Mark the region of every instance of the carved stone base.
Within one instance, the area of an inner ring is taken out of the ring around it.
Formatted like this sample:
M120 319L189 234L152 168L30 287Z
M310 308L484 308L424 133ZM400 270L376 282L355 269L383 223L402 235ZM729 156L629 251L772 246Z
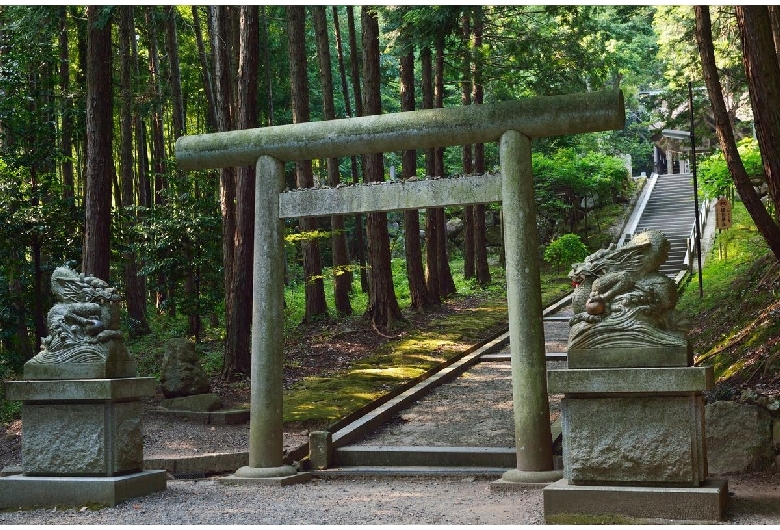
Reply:
M574 485L663 486L697 486L707 478L704 426L704 410L702 392L712 386L712 367L674 368L555 370L549 372L548 383L549 392L565 394L561 404L563 436L564 478Z
M89 379L103 379L132 378L137 375L136 364L135 360L124 360L126 361L87 363L25 363L23 375L26 380L53 380L64 379L68 380Z
M693 365L693 352L690 343L688 346L672 347L662 347L608 348L577 349L571 348L567 351L568 369L615 368L636 368L685 367Z
M617 515L632 518L681 520L712 523L721 520L728 504L728 489L726 480L708 480L699 487L648 487L626 486L573 486L563 479L543 489L544 511L548 523L555 522L554 516L563 514L585 516ZM588 520L581 520L585 525Z
M36 506L70 506L79 507L89 504L114 506L127 499L143 496L166 489L166 473L163 469L122 475L117 477L31 477L16 475L0 478L0 508L9 509L28 508Z
M614 484L619 485L677 485L698 486L706 477L706 462L704 454L703 403L701 396L692 397L645 397L584 399L564 398L562 403L564 463L566 471L564 476L574 485Z
M22 442L22 466L25 476L115 476L143 470L143 444L141 424L141 397L153 395L156 384L155 378L127 378L119 379L57 380L51 381L15 381L7 383L7 399L23 401L22 420L24 427Z

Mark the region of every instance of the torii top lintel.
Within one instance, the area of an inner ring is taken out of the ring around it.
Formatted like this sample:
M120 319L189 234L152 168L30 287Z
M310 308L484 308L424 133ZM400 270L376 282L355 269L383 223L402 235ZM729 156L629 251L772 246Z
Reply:
M496 142L505 131L514 130L530 138L595 132L623 128L625 119L623 91L615 90L566 95L538 97L490 104L442 108L250 129L180 137L176 143L176 157L179 169L188 170L254 165L260 156L267 155L283 161L293 161L480 143Z

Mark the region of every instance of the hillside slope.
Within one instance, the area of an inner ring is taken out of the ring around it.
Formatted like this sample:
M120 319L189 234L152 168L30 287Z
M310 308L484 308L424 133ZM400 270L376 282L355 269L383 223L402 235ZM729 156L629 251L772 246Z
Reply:
M698 281L694 275L684 289L677 308L689 318L691 325L689 337L693 345L697 365L712 365L715 371L716 388L709 396L711 400L726 399L754 402L773 410L780 408L780 265L768 250L740 202L734 208L734 227L721 233L716 241L703 270L703 297L699 298Z

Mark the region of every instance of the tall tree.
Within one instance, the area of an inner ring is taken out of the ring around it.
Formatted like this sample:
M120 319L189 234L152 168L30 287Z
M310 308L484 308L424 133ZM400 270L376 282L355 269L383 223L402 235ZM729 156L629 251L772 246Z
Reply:
M441 295L438 263L440 259L438 242L439 236L438 208L426 208L425 230L426 242L425 246L426 258L425 270L426 274L426 284L430 297L436 305L441 304ZM420 52L421 71L422 100L424 109L430 109L434 108L433 73L431 48L425 45ZM432 176L436 175L435 149L425 149L426 176Z
M371 317L372 323L378 330L388 330L394 328L394 323L402 317L395 293L392 278L389 235L387 228L387 215L383 212L367 213L368 264L370 268L369 279L369 305L366 312ZM379 29L377 15L374 10L364 6L361 10L362 42L363 55L364 107L366 115L381 115L381 95L379 37ZM364 178L366 182L380 182L384 180L383 154L364 155Z
M267 117L266 122L268 126L274 126L274 111L273 72L270 49L270 37L268 21L268 16L266 10L267 6L261 6L261 22L263 41L261 45L264 51L264 68L266 72L265 80L267 88Z
M333 215L331 219L331 241L335 304L338 314L347 315L352 313L349 296L351 288L352 277L349 271L349 259L346 240L344 219L344 215ZM332 65L329 41L327 31L327 18L324 6L313 6L312 11L320 73L320 77L323 102L323 116L325 120L335 119L334 89L331 69ZM338 158L327 158L328 185L335 188L340 184L339 163Z
M759 144L770 198L774 205L777 218L780 219L780 108L777 104L780 99L780 67L774 43L770 14L767 6L735 6L743 53L744 63L753 112L757 140Z
M472 74L471 69L472 60L470 43L472 35L470 15L467 10L463 13L461 21L462 38L465 45L464 49L461 74L461 104L466 106L471 104L472 85L471 78ZM469 279L474 278L475 274L474 251L474 205L464 205L463 210L464 242L463 241L464 278ZM472 174L473 170L472 145L462 145L462 172L467 175Z
M232 314L232 335L226 337L226 352L222 377L229 380L237 372L249 374L251 370L251 356L250 341L253 282L253 253L255 168L250 166L238 168L236 182L236 216L234 240L234 270L230 290L234 300L234 310ZM240 38L239 55L237 125L239 130L258 127L259 105L258 99L259 47L259 6L240 6Z
M738 152L730 120L725 105L715 60L710 14L708 6L695 6L696 26L696 38L701 59L704 76L713 111L717 133L726 162L738 192L748 212L753 219L758 229L776 258L780 261L780 228L769 215L751 182Z
M211 70L205 48L200 19L200 10L198 5L192 5L193 30L197 47L200 66L200 71L206 99L206 130L211 132L217 130L215 110L216 108Z
M185 113L181 79L177 23L177 8L173 4L165 7L165 44L169 65L169 70L168 75L172 104L172 114L173 136L174 140L181 136L185 130Z
M475 262L475 273L478 284L483 286L489 284L491 279L487 256L487 245L485 215L487 207L483 204L474 205L473 211ZM473 27L473 48L474 52L472 66L472 104L483 104L484 96L484 90L482 79L482 56L484 21L484 14L482 6L476 6L474 10ZM474 173L481 174L486 173L485 150L484 144L475 144L474 149Z
M407 276L409 287L412 308L418 311L429 309L435 305L429 294L425 281L424 269L422 263L419 210L404 210L403 215L404 240ZM412 49L400 57L401 105L401 111L415 111L414 76L414 54ZM407 179L416 176L416 150L406 150L402 156L402 178Z
M165 44L169 66L168 76L172 103L172 135L174 140L186 133L186 121L184 99L182 89L177 22L178 14L177 6L166 6L165 17ZM188 265L180 271L184 278L184 289L185 307L188 322L187 334L195 337L196 342L200 341L201 320L199 308L198 282L197 280L198 272L194 263L194 250L188 240L181 250Z
M360 76L360 63L361 55L358 51L357 44L356 25L352 6L347 6L348 39L350 52L350 64L355 107L355 117L363 116L363 103ZM365 246L362 215L357 213L354 217L356 228L355 238L356 256L360 267L361 287L363 292L368 292L369 288L365 254ZM352 156L351 161L352 174L354 183L359 183L358 157ZM344 89L345 97L345 104L349 105L349 99L345 85ZM347 109L347 115L352 114ZM334 17L337 22L339 17Z
M87 140L86 165L85 233L82 268L84 273L93 275L105 280L109 280L110 264L111 186L113 173L112 154L112 140L113 136L111 74L112 70L111 25L111 8L99 6L87 6L88 35L87 44L87 81L86 136Z
M134 184L135 180L133 153L133 108L132 79L133 65L132 44L135 34L133 6L120 6L119 11L120 16L119 33L120 61L120 160L121 206L125 207L124 223L130 228L135 219L129 212L128 207L135 206ZM125 296L128 314L132 324L130 328L131 335L139 335L148 334L150 330L146 315L146 302L145 291L138 275L138 267L135 253L128 249L123 252Z
M309 89L306 56L305 8L301 6L287 6L287 32L289 45L291 88L291 98L294 123L310 122ZM310 322L317 316L327 313L319 243L315 237L301 243L302 247L305 289L305 322ZM311 188L314 184L312 162L309 160L296 162L296 181L299 188ZM300 218L299 227L304 234L315 232L318 228L317 220L313 218Z
M74 195L74 170L72 157L73 153L73 137L72 100L70 92L70 63L67 6L60 6L59 11L60 24L59 31L60 67L59 77L61 93L61 132L62 170L63 193L66 198L72 199Z
M446 216L443 208L436 208L435 221L438 225L436 244L438 257L437 261L440 296L447 297L456 291L450 268L447 243ZM441 27L437 29L434 83L434 108L444 108L444 78L445 28ZM435 176L444 177L446 172L444 165L444 148L436 148L435 153Z
M148 6L146 10L146 23L149 35L148 42L149 54L148 58L150 91L152 95L151 114L151 166L153 174L153 178L150 183L153 188L152 193L153 203L156 208L164 206L166 202L165 190L167 181L166 177L167 159L165 152L165 142L163 96L157 28L157 19L155 15L155 8ZM156 281L156 306L159 312L166 308L170 315L175 314L175 304L168 304L167 301L170 297L171 284L169 284L170 278L162 271L158 271Z
M209 18L214 86L214 95L216 108L217 131L233 130L232 101L233 97L231 88L233 85L231 77L229 49L229 12L226 6L209 6L210 14ZM234 266L235 200L235 168L220 168L220 207L222 222L223 271L224 277L226 335L233 337L232 323L235 304L235 293L231 290ZM228 350L228 346L234 344L233 340L225 342L225 360L237 357L237 352Z
M137 167L137 177L138 183L137 187L138 205L149 210L152 206L152 198L151 183L149 178L150 164L148 150L148 137L146 123L142 114L139 104L135 104L133 110L133 119L135 134L135 147ZM140 78L140 65L137 42L136 39L131 39L131 51L134 71L136 76ZM143 290L146 291L146 283L144 277L143 286Z

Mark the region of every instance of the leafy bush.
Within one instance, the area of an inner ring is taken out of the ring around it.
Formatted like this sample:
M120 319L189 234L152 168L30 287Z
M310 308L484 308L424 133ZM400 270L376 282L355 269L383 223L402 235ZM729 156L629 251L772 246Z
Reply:
M717 198L723 196L730 196L733 185L733 181L722 152L718 152L708 157L701 162L698 169L699 189L705 198ZM738 142L738 151L747 172L754 184L760 183L764 178L764 171L760 151L756 140L749 137Z
M594 152L582 155L571 149L561 149L551 155L533 152L532 158L538 225L542 240L550 240L564 231L575 232L577 221L592 207L588 204L599 205L615 202L627 188L628 180L628 173L622 159ZM583 201L586 206L584 213L582 207Z
M544 253L544 259L556 268L556 271L560 272L562 266L569 266L573 263L581 262L589 253L588 249L577 234L565 234L556 239L547 246Z

